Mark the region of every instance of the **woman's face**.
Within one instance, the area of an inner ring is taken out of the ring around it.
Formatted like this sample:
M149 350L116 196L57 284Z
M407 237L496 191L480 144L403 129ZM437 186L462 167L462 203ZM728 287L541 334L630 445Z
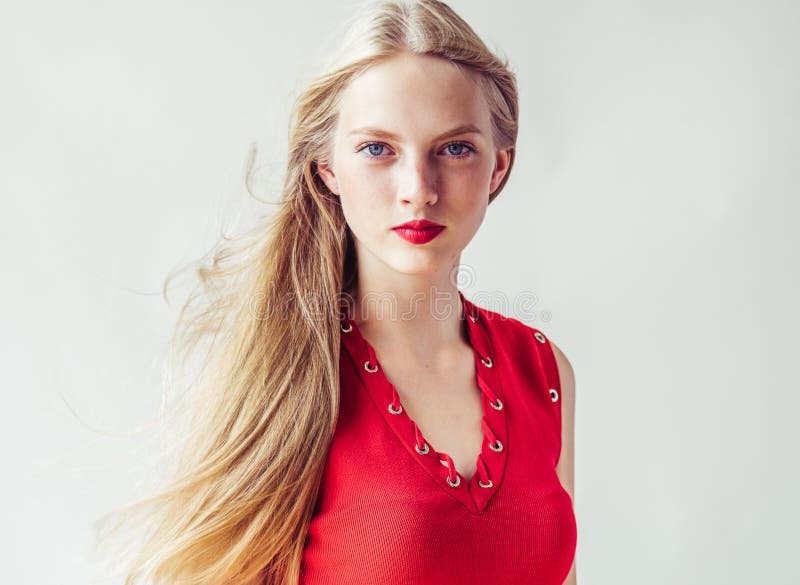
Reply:
M473 237L485 216L490 192L496 189L508 169L510 151L496 150L493 144L489 110L472 75L437 57L403 54L374 65L350 83L342 95L331 160L318 162L319 172L329 189L340 198L345 218L355 238L360 279L366 272L391 279L396 273L413 274L435 281L458 264L461 252ZM438 236L424 243L406 241L393 227L411 220L423 218L445 226Z

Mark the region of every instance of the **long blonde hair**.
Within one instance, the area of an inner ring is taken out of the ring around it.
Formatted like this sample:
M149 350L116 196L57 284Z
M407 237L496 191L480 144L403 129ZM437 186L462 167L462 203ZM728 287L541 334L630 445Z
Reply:
M196 268L198 284L183 306L173 333L170 354L185 364L188 356L199 356L201 367L176 413L188 416L180 440L180 453L171 481L154 495L112 512L98 522L97 541L118 536L125 522L144 529L123 569L126 585L149 579L158 584L293 585L299 580L301 558L339 408L340 307L357 279L353 242L338 200L317 175L316 160L329 160L339 98L349 81L378 61L404 51L438 56L474 73L490 109L494 146L510 150L512 166L518 126L517 81L506 60L495 55L451 8L437 0L371 2L359 7L327 72L313 80L297 99L291 113L288 161L276 213L237 238L222 238ZM490 204L503 189L511 169L489 199ZM178 422L168 431L178 433Z

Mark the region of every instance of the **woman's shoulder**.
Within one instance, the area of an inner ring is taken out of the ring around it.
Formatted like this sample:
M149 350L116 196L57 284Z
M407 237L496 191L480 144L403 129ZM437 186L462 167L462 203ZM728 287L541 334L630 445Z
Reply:
M574 374L571 362L558 344L551 338L547 325L532 325L503 311L489 309L473 303L493 337L502 340L503 344L526 349L532 346L540 353L547 355L549 353L557 366L560 379L565 386L573 386Z

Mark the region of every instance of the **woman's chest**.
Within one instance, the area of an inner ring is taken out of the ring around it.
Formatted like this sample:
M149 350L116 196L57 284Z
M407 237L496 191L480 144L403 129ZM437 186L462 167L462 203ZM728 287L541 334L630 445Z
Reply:
M480 515L467 508L454 491L468 489L464 484L454 488L431 477L415 458L420 454L406 447L368 399L343 403L337 428L327 460L314 517L309 528L303 560L302 585L331 582L396 584L456 582L465 584L490 582L496 585L517 583L562 584L574 557L577 535L571 499L559 482L542 435L535 430L534 412L515 407L514 400L506 396L508 411L507 458L503 476L495 479L498 488ZM352 398L359 395L355 386L343 392Z
M425 456L414 449L414 435L398 435L393 416L382 412L386 405L376 401L349 368L342 371L340 412L303 554L301 585L336 582L393 584L457 582L467 584L490 583L500 585L525 582L543 585L561 585L572 564L577 542L577 530L571 499L561 485L552 462L552 435L546 431L539 406L526 399L530 387L504 388L504 464L485 506L477 511L471 507L470 489L481 490L471 483L452 487L431 474L431 468L420 464ZM446 449L435 444L435 432L428 439L438 450ZM434 471L446 475L446 468L436 465ZM417 407L417 417L425 409Z
M445 373L440 372L432 374L429 370L420 375L420 370L387 366L384 360L384 371L397 390L400 402L426 442L436 451L446 453L452 458L459 473L468 481L476 472L477 461L484 439L482 420L484 415L481 390L475 379L475 369L471 352L467 352L462 360Z

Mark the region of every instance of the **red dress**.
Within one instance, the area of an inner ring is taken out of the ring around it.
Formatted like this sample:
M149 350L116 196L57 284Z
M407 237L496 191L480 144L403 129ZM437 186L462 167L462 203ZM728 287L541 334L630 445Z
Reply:
M520 321L474 305L459 292L465 312L470 343L475 353L478 386L482 391L484 441L474 476L467 482L457 471L450 457L427 442L400 402L397 392L384 374L373 349L347 315L342 320L340 375L340 411L303 554L300 583L304 585L331 584L362 585L457 584L494 585L562 585L573 563L577 541L577 528L572 501L555 472L561 445L560 381L552 348L544 334Z

